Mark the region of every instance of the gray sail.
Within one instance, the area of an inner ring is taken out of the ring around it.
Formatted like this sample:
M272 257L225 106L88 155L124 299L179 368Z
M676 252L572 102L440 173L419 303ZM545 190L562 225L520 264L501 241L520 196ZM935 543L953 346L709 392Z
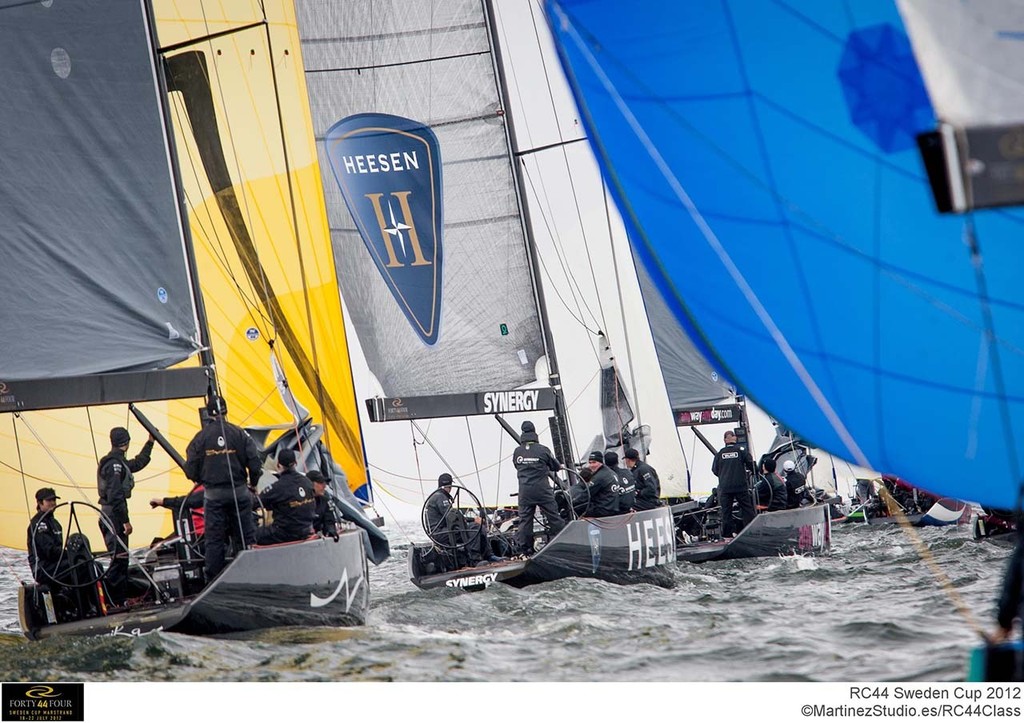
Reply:
M443 4L421 0L297 0L296 6L306 76L340 288L367 363L386 396L430 396L513 388L536 381L535 365L544 350L485 16L481 0L452 0ZM435 160L441 165L422 177L422 197L441 194L417 207L396 171L410 173ZM331 156L326 138L341 125L346 129L329 142L360 144ZM398 184L379 191L371 184L390 176ZM406 145L374 148L374 142L401 138ZM372 115L369 129L343 125ZM407 264L399 254L415 250ZM363 202L364 216L351 209ZM346 191L353 179L364 185Z
M671 408L675 414L681 410L733 403L735 399L735 389L706 360L669 309L651 280L642 262L636 259L635 264L659 362L665 382Z
M163 368L187 358L195 349L197 323L157 78L143 5L139 0L95 0L74 2L8 4L0 10L0 68L4 68L4 102L0 104L0 247L0 377L4 382Z

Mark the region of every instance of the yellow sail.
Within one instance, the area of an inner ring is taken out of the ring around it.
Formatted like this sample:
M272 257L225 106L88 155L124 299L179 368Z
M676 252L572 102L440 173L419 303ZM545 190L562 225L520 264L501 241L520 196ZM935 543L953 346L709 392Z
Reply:
M292 2L201 2L197 0L157 0L154 4L158 39L169 70L169 112L217 374L228 404L228 419L244 426L287 426L294 420L275 383L270 357L276 356L291 394L325 430L324 440L333 458L343 469L353 492L368 484L344 328ZM110 447L108 433L112 426L126 426L133 434L129 457L137 453L147 435L124 405L0 415L0 483L7 492L0 501L0 545L25 549L27 522L35 511L34 489L53 486L63 499L96 502L96 465ZM192 486L158 446L148 467L136 475L136 487L129 502L134 546L169 532L170 512L149 507L149 498L186 493ZM198 427L201 399L141 403L137 405L182 454ZM96 549L103 549L95 519L83 516L81 523Z

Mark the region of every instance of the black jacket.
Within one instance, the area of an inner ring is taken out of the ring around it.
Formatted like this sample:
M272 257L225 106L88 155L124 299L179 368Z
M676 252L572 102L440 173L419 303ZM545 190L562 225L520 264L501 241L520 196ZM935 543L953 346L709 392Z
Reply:
M282 541L306 539L311 533L315 514L315 495L311 481L292 467L280 474L275 482L259 493L260 502L273 513L273 521L271 526L277 533L277 537Z
M715 455L711 471L718 477L719 483L718 488L719 494L726 492L734 493L747 491L747 471L752 473L754 469L753 459L748 451L735 444L729 444L724 447Z
M97 488L100 506L110 508L103 511L110 516L114 529L120 531L125 523L129 522L128 504L127 500L131 495L135 483L133 473L141 470L149 464L154 442L148 439L137 456L130 460L126 459L124 450L115 447L101 459L97 469Z
M553 499L553 489L550 474L561 470L561 465L548 448L539 442L536 434L527 432L521 435L522 442L513 453L513 462L517 470L518 484L518 500L520 505L529 504L541 504Z
M616 466L607 466L617 478L616 490L619 498L619 506L618 510L619 514L624 514L630 512L635 508L636 500L636 485L632 473L627 469Z
M48 583L49 579L41 570L48 572L51 576L55 574L63 548L63 532L61 524L51 513L43 520L44 513L40 511L31 519L27 532L28 561L34 578L38 583Z
M766 475L759 476L755 486L755 492L758 505L769 511L783 510L787 508L788 500L788 491L785 483L773 472Z
M313 525L313 530L326 537L338 536L337 518L335 514L334 506L330 501L326 494L315 498L315 507Z
M590 503L587 515L591 517L605 517L619 514L619 494L615 489L618 485L618 479L614 472L603 464L593 475L589 482L590 498Z
M795 470L792 470L786 473L786 485L788 493L788 499L787 508L791 509L800 507L803 504L813 502L806 484L806 479L803 474Z
M1024 545L1019 537L1008 563L1003 581L1003 585L997 609L997 620L1000 627L1007 629L1011 628L1013 622L1020 614L1021 601L1024 588Z
M660 480L654 468L644 462L638 462L631 471L636 481L636 510L643 510L653 509L660 506Z
M188 446L185 469L186 475L191 481L203 483L208 490L219 488L238 487L248 484L255 488L261 475L262 463L255 441L241 428L215 416L195 435Z

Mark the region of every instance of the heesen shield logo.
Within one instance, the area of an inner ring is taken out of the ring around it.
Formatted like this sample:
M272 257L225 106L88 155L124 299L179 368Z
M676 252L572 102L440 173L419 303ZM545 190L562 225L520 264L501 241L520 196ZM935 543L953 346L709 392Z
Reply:
M433 345L438 337L441 304L443 207L441 162L438 142L432 130L418 122L397 116L371 113L354 115L341 120L326 132L325 145L332 170L350 212L377 268L412 327L426 344Z
M3 721L84 721L84 683L3 683L2 689L4 702Z

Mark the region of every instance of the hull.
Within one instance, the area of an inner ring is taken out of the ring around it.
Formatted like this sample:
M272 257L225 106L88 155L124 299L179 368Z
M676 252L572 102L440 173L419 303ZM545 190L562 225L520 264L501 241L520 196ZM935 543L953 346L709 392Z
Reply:
M677 545L677 560L696 563L720 560L781 556L796 554L826 554L831 548L831 518L830 505L815 505L796 509L759 513L733 540L701 542Z
M23 586L19 591L19 616L23 633L30 639L37 640L62 636L138 636L161 630L199 635L210 635L249 631L281 626L352 626L364 624L369 603L368 566L361 532L351 531L342 534L337 542L327 537L246 550L240 553L212 583L194 595L186 595L162 604L150 603L116 614L101 614L102 606L89 599L84 600L84 615L79 619L48 622L45 599L37 585Z
M603 518L584 518L570 522L561 532L531 558L449 570L429 570L423 563L431 547L417 544L410 555L410 580L421 589L444 587L475 590L485 588L496 582L521 587L571 577L589 577L619 584L647 583L669 588L675 583L668 567L675 562L675 540L670 508L662 508Z
M950 498L943 498L935 502L925 513L905 515L907 522L914 526L942 526L966 524L970 522L971 514L971 507L966 503ZM896 516L871 514L862 507L849 513L843 521L847 523L866 523L874 525L883 524L898 524L899 520Z

